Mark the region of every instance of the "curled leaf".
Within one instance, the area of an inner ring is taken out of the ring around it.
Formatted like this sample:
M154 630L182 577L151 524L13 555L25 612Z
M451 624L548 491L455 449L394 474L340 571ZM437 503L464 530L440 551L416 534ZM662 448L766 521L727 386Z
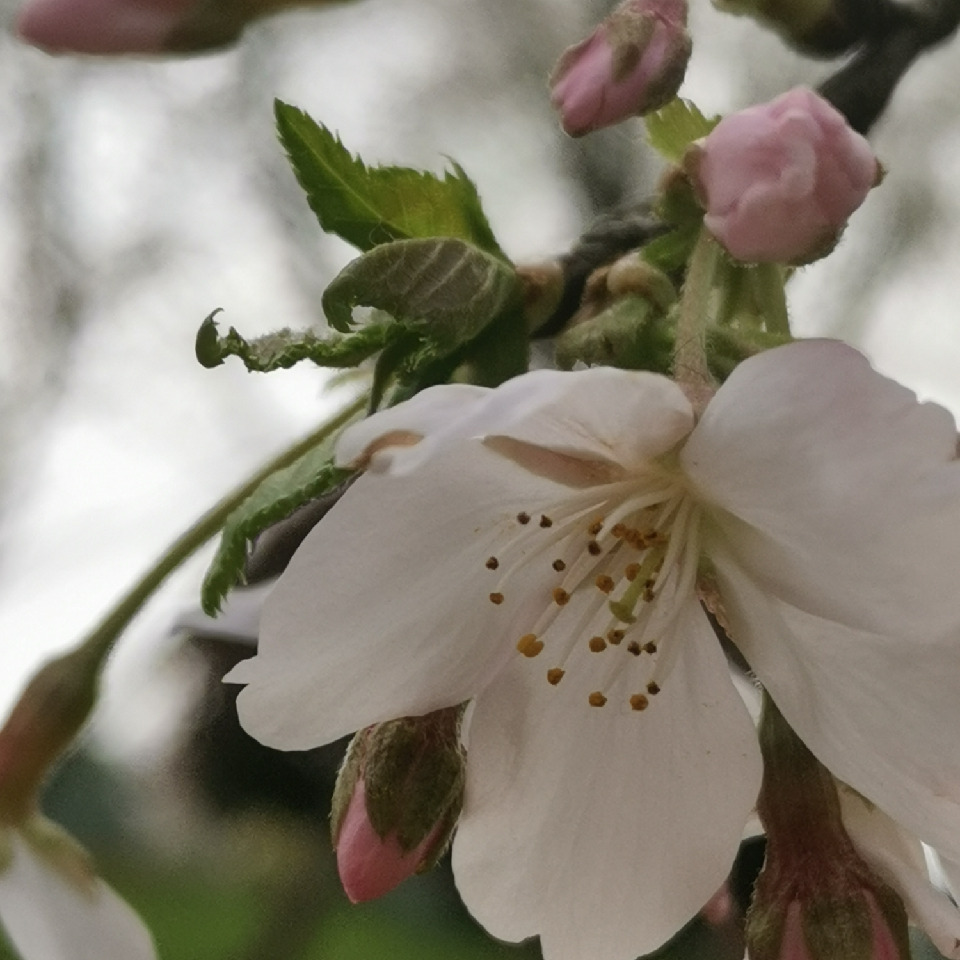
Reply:
M360 305L378 308L388 313L406 327L449 349L473 339L519 295L519 284L514 268L463 240L451 238L431 239L398 241L380 246L348 264L328 287L323 296L323 308L331 325L342 332L350 330L353 308Z

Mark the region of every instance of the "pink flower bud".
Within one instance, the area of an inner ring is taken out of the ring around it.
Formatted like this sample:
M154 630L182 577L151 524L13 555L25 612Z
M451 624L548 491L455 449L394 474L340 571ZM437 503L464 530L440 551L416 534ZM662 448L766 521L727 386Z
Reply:
M78 53L103 55L189 53L218 49L236 43L247 23L297 3L324 3L328 0L27 0L20 13L17 30L22 40L53 53Z
M563 128L570 136L578 136L657 109L674 98L682 81L691 50L691 42L685 26L687 13L686 0L626 0L598 26L591 37L563 52L550 79L553 105L559 109Z
M93 54L158 53L164 50L168 38L193 4L193 0L29 0L20 12L17 28L20 37L27 42L50 52L67 52Z
M786 722L766 693L759 731L765 770L757 808L767 835L766 859L755 886L744 932L749 960L910 960L906 908L897 893L884 883L859 856L844 828L835 781Z
M355 735L341 768L333 797L331 825L339 872L347 896L356 903L383 895L414 873L422 873L435 865L449 843L463 804L464 754L460 741L461 707L443 709L418 717L408 717L373 725Z
M909 960L910 954L903 937L895 934L873 895L867 891L861 891L859 902L835 904L835 914L826 913L831 922L823 925L824 913L830 910L829 905L818 903L815 910L797 900L790 903L786 909L779 946L776 952L776 960L848 960L852 957L860 957L864 960ZM762 950L759 955L750 954L752 960L762 960ZM836 916L842 917L842 922L836 923Z
M44 664L31 679L0 731L0 821L15 824L25 821L33 814L42 782L85 723L96 701L102 657L83 646Z
M856 210L879 179L880 167L866 139L850 128L843 116L821 97L807 88L797 87L768 103L748 108L721 121L709 135L692 146L684 162L706 211L705 225L735 259L747 262L805 263L829 252L850 215Z
M405 852L395 830L382 838L373 827L367 809L366 787L363 779L358 779L340 827L336 848L338 872L345 892L353 904L379 898L421 869L444 826L440 824L416 846Z

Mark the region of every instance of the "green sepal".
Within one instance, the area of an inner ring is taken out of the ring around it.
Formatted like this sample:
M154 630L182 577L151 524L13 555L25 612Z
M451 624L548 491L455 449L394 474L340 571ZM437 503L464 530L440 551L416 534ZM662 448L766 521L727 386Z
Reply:
M606 365L627 369L650 370L666 374L670 372L673 354L674 336L672 327L659 308L648 297L632 294L621 298L592 318L572 326L557 338L555 346L555 357L558 368L569 370L579 361L591 365Z
M460 166L454 163L441 179L433 174L403 167L369 167L358 157L354 157L335 134L300 110L277 100L275 106L278 134L311 207L325 231L336 234L362 251L396 240L442 236L461 238L505 260L482 209L476 187Z
M307 501L327 493L350 477L352 472L336 467L332 460L332 443L323 443L302 455L297 461L266 478L256 490L225 522L217 551L206 573L201 590L201 606L208 616L216 615L227 592L242 580L250 543L267 527L282 520Z
M323 308L330 323L336 330L346 333L351 329L353 308L361 305L380 309L391 315L408 329L421 334L447 351L471 340L513 300L519 298L519 282L513 267L462 240L451 238L433 238L398 241L380 246L349 263L325 290L322 300Z
M770 333L759 329L741 330L725 326L712 326L706 331L706 345L709 370L719 382L725 381L739 363L766 350L792 342L792 336L776 333Z
M667 177L655 205L656 214L665 222L671 225L672 229L646 244L640 251L643 259L667 273L680 274L685 270L699 236L703 219L703 210L698 202L689 179L678 170Z
M642 258L665 273L674 274L681 272L691 255L700 232L702 217L697 220L685 223L656 238L644 246L640 251Z
M268 372L278 369L287 369L304 360L308 360L321 367L347 368L356 366L398 338L402 332L395 324L388 322L366 324L347 337L321 337L311 330L293 331L287 328L250 340L244 339L232 325L224 336L219 334L218 326L212 314L203 321L197 335L196 352L198 361L205 367L211 368L221 365L227 357L238 356L250 372Z
M680 163L689 144L707 135L720 122L720 117L707 118L692 101L676 98L663 108L645 117L648 140L652 146L668 160L674 163Z

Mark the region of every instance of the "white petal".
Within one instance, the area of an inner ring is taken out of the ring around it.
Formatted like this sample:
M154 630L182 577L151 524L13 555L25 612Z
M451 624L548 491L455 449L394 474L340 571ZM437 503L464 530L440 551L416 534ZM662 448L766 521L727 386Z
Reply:
M740 365L708 407L682 453L682 465L703 499L718 506L714 516L740 561L758 583L796 607L867 629L895 631L909 636L960 635L960 605L954 603L955 573L960 564L960 462L955 461L956 429L950 413L932 404L918 404L913 393L876 373L859 353L834 341L809 341L771 350Z
M405 435L407 444L417 437L435 437L448 431L452 425L463 422L482 405L492 391L486 388L464 384L453 384L433 387L422 391L406 402L384 410L360 421L344 431L337 443L336 454L338 465L347 466L362 462L369 458L372 450L391 447L390 437L402 439Z
M338 445L338 462L347 463L359 460L383 443L390 448L373 459L374 468L408 472L420 466L434 451L461 437L504 437L576 460L610 463L632 472L673 448L692 430L693 413L681 390L664 376L603 368L574 372L538 370L512 379L495 390L457 385L435 387L348 429ZM415 443L418 436L427 438L421 443Z
M525 631L515 624L531 620L531 610L548 607L556 576L547 557L521 566L502 584L503 575L525 549L516 515L568 495L567 489L535 478L473 441L460 441L440 450L424 468L411 475L368 474L360 478L304 541L264 606L258 656L237 666L225 679L248 685L237 701L242 724L260 742L283 749L304 749L324 743L369 724L406 715L416 715L461 702L483 688ZM503 592L504 602L497 606L489 600L491 592ZM490 556L500 559L498 571L485 566Z
M912 921L923 929L942 953L953 960L960 957L960 911L945 894L935 888L931 882L922 845L877 808L869 804L861 797L841 784L839 790L844 826L859 853L876 874L901 896Z
M651 460L670 451L688 435L693 426L692 408L679 387L663 376L645 372L632 372L609 368L594 368L575 372L537 371L515 379L496 391L496 408L501 417L491 421L483 432L486 437L503 437L579 460L608 462L632 473L647 466Z
M811 615L767 594L720 549L712 554L734 641L799 736L826 766L922 840L954 857L960 856L960 752L956 747L956 732L960 727L960 699L957 695L957 640L921 645L914 641L859 630Z
M62 877L15 831L10 831L12 860L0 877L0 921L23 960L152 960L156 956L150 935L140 919L108 886L98 879L90 891L77 889Z
M466 803L454 845L453 864L458 888L472 914L495 936L515 942L539 933L545 960L631 960L654 949L672 935L706 903L727 876L759 786L760 762L753 725L729 679L726 662L697 604L691 599L676 624L679 658L664 687L644 712L632 712L619 695L600 708L587 705L588 684L572 661L558 687L545 682L547 652L532 661L514 662L478 700L469 731Z
M960 861L952 860L948 857L940 855L939 860L944 877L952 895L955 899L960 900Z

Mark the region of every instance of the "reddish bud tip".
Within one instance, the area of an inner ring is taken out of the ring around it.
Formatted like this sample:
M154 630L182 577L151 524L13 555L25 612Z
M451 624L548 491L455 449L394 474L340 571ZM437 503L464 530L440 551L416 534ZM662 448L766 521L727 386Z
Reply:
M358 779L341 824L336 849L338 871L344 889L351 902L358 903L379 898L417 872L436 840L436 830L410 851L404 852L394 832L380 838L372 824L367 811L365 782Z

